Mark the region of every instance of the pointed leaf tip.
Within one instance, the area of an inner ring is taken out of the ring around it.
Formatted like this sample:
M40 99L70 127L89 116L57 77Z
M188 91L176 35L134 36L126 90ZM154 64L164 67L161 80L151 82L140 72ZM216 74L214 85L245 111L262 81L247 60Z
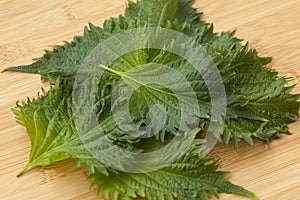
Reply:
M15 71L27 73L37 74L38 72L38 70L39 66L38 66L33 63L33 64L26 65L22 65L18 66L9 67L3 70L2 72L9 71Z

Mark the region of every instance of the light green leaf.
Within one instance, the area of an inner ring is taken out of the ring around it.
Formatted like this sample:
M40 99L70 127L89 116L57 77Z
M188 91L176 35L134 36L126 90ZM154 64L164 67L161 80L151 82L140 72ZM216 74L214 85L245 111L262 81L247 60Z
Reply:
M24 169L19 172L18 176L22 174L27 169L34 166L44 166L62 160L69 158L77 158L79 164L85 161L92 172L95 167L104 174L107 174L105 165L94 159L92 155L88 152L82 143L82 140L87 140L88 136L85 138L80 138L76 131L73 120L72 105L70 92L72 91L70 86L61 86L57 83L50 91L35 99L22 103L22 105L19 104L12 110L16 116L17 122L26 127L31 143L31 147L30 156L27 164Z

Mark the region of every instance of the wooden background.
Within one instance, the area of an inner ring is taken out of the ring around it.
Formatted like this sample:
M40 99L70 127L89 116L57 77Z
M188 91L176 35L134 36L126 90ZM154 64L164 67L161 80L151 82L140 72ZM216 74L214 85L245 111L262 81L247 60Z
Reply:
M34 97L41 87L48 88L48 83L41 83L39 76L19 73L5 72L0 75L1 118L0 127L0 199L10 200L29 199L57 200L74 199L96 199L95 190L89 191L89 183L86 179L87 171L85 167L77 169L72 160L60 162L47 167L35 167L17 179L16 174L26 163L29 155L30 143L24 127L17 125L11 110L17 100L25 100L27 96ZM125 7L125 0L69 0L65 1L57 0L38 1L34 0L0 0L0 70L16 65L30 63L32 58L39 57L43 55L43 49L49 49L52 45L60 43L64 40L71 40L73 35L81 35L83 31L83 26L90 22L101 26L104 19L121 14ZM238 0L197 0L195 6L205 13L204 19L214 23L216 32L238 29L237 35L250 42L251 46L257 48L261 55L275 57L274 61L270 67L279 71L281 75L291 76L295 78L294 83L300 82L300 0ZM211 154L216 157L221 156L221 170L228 170L232 172L230 180L255 192L263 200L300 200L300 122L291 125L290 130L294 134L273 142L268 146L259 141L252 146L243 143L238 152L234 152L231 145L226 146L219 144ZM244 199L234 195L221 195L221 200ZM300 92L299 84L294 92Z

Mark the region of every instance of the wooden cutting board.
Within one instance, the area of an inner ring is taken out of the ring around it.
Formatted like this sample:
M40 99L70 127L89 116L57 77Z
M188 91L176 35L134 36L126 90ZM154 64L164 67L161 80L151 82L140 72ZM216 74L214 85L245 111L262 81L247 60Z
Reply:
M16 174L26 163L29 155L30 143L24 127L16 124L10 108L14 107L16 100L22 101L28 97L35 97L41 87L48 88L49 82L41 83L39 76L19 73L5 72L0 75L1 120L0 127L0 199L6 200L35 199L52 200L81 199L79 200L97 199L95 190L89 191L89 182L85 180L88 173L86 167L76 168L73 161L64 161L45 167L35 167L17 179ZM22 1L14 0L0 0L0 70L16 65L30 63L32 58L41 57L44 49L51 49L51 45L60 44L65 40L71 40L73 35L81 35L83 31L83 26L90 22L101 26L104 19L123 13L125 6L125 0L88 0L84 1L74 0L59 1L61 0L44 1L26 0ZM238 29L237 35L250 42L251 47L255 47L262 56L274 56L274 62L269 66L281 72L279 74L295 78L294 83L298 83L300 79L300 0L252 0L223 0L219 1L209 0L197 0L194 6L206 14L203 19L214 23L216 32ZM234 151L230 145L218 144L211 155L217 157L222 157L220 170L227 170L232 172L230 180L253 191L264 200L300 200L300 121L290 125L291 136L285 136L267 145L257 140L253 146L242 143L238 152ZM242 197L231 195L221 195L221 200L243 199ZM295 88L295 92L300 92L300 84Z

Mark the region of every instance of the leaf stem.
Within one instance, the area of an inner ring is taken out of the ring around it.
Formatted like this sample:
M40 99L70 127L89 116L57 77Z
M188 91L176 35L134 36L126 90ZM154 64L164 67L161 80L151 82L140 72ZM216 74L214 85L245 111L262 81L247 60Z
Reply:
M17 177L21 176L25 171L26 173L26 170L32 165L30 163L26 163L28 164L21 170L16 174L16 178Z
M108 71L117 75L121 77L125 76L124 75L123 73L115 70L111 68L107 67L103 65L100 65L99 67Z

